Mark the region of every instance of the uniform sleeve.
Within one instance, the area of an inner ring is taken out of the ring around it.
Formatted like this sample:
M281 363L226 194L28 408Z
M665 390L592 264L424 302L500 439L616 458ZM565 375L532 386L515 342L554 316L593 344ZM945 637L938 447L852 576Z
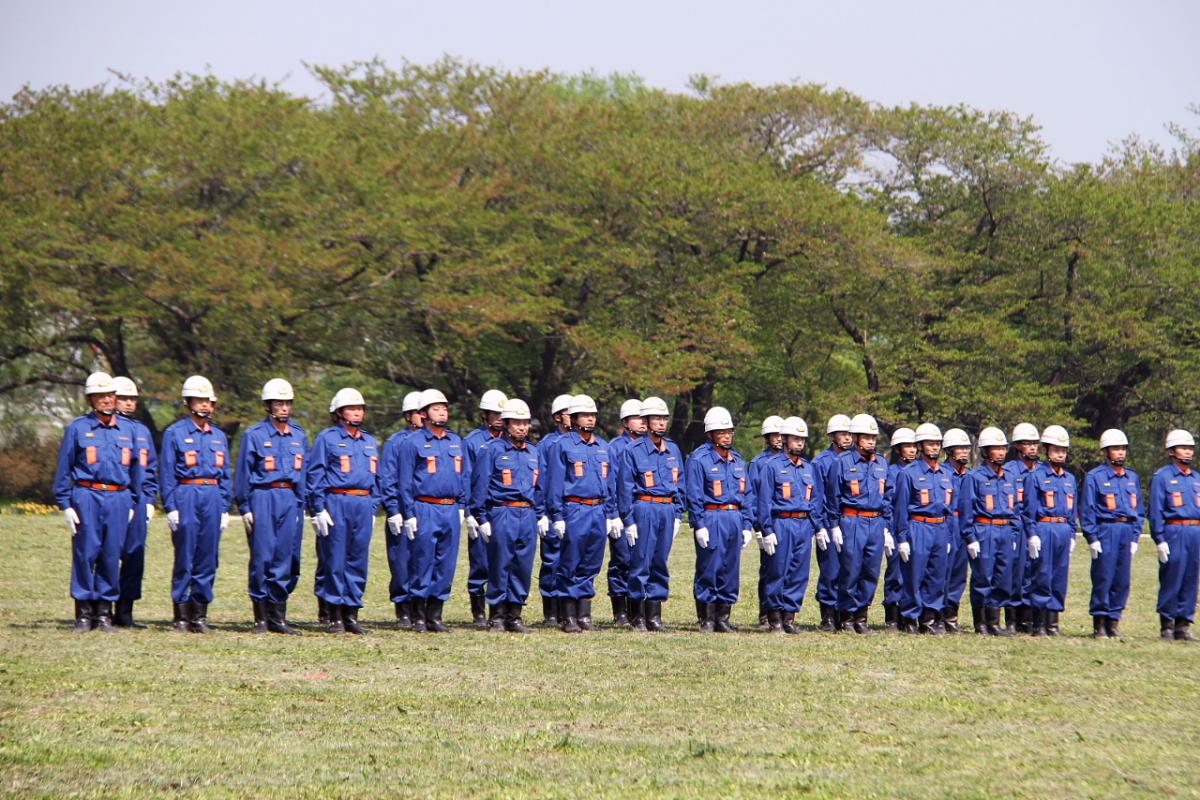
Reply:
M1020 512L1026 537L1036 534L1036 516L1040 507L1040 498L1037 494L1038 490L1038 482L1036 470L1031 470L1024 476L1022 490L1024 497L1024 502L1020 504Z
M234 481L234 502L242 515L251 510L249 506L250 484L250 464L252 448L251 432L247 431L242 435Z
M380 471L380 485L386 514L390 517L400 513L400 507L398 485L398 468L399 446L403 441L393 437L388 439L384 446Z
M559 445L560 439L553 444L551 450L546 459L546 473L545 477L547 482L546 503L551 521L560 521L564 519L562 494L565 480L563 460L563 448Z
M974 480L969 472L962 480L960 485L959 508L960 515L959 519L960 533L964 541L968 544L979 541L975 531L973 516L974 498Z
M474 462L469 499L467 503L468 514L481 523L485 521L484 515L488 498L489 486L489 477L492 471L494 457L491 455L490 448L486 448L478 454Z
M1135 477L1136 494L1138 501L1134 537L1133 541L1137 541L1140 537L1145 527L1146 513L1146 499L1143 492L1140 478Z
M618 461L620 457L620 452L615 452L609 443L608 460L609 469L607 475L603 480L605 497L603 505L605 510L605 518L610 519L617 518L619 514L616 497Z
M890 472L885 482L883 497L883 513L886 527L890 530L894 531L893 508L896 490L896 483L902 479L902 468L898 467L893 475Z
M774 532L774 525L771 509L774 492L775 469L763 469L761 462L754 462L758 465L755 470L755 479L751 482L756 485L755 516L760 530L765 534Z
M694 530L702 526L704 491L704 475L703 466L693 453L688 459L685 466L685 501L688 514L690 527Z
M146 432L147 440L146 457L147 463L142 472L142 502L149 505L153 505L157 499L158 491L158 457L153 445L153 441L147 428Z
M307 511L308 507L308 492L306 483L304 479L304 471L302 470L295 483L295 492L302 510ZM310 448L307 434L301 429L299 434L300 438L303 443L305 467L307 466Z
M1098 535L1097 521L1095 512L1097 499L1097 492L1093 475L1089 473L1085 478L1080 507L1080 524L1085 539L1090 543L1095 540Z
M1068 515L1068 520L1072 527L1072 538L1075 532L1079 527L1080 516L1079 489L1079 485L1077 482L1075 486L1075 499L1074 506L1070 511Z
M627 447L620 454L618 458L616 499L618 513L626 526L633 523L632 511L633 503L633 495L637 487L635 477L635 472L633 454L633 447Z
M1151 482L1151 494L1149 503L1150 533L1156 544L1164 542L1164 535L1165 517L1163 511L1165 503L1165 481L1162 472L1156 472Z
M686 511L686 504L688 495L686 487L686 473L683 480L677 482L675 496L674 508L676 519L682 520ZM674 449L674 454L678 463L685 464L682 454L678 447L672 443L670 447Z
M222 501L222 512L228 511L232 503L232 474L231 453L227 437L223 436L225 451L229 457L226 458L224 466L220 469L219 486Z
M840 478L840 459L836 458L830 460L824 470L825 505L827 518L831 526L838 526L840 522L840 509L838 493L838 485Z
M164 435L161 446L161 456L159 460L159 489L164 508L168 513L177 509L174 500L174 494L178 484L175 467L178 459L178 452L176 438L169 428Z
M372 476L370 491L370 497L372 501L372 516L377 514L382 504L383 496L379 461L382 451L377 440L375 443L377 453L380 455L376 457L376 469Z
M901 470L896 473L895 481L896 485L893 493L892 512L892 529L897 543L909 541L909 534L910 522L908 510L911 494L910 483L905 472Z
M485 451L492 452L494 448L487 447L486 443L472 456L464 459L463 471L459 483L459 493L456 499L462 508L466 508L471 500L473 477L477 461L485 456Z
M132 506L139 514L145 497L145 470L141 463L141 459L135 455L131 460L130 469L130 487ZM136 445L136 428L130 432Z
M73 426L68 426L64 433L60 446L53 486L54 495L59 508L65 510L70 507L70 496L72 488L71 474L75 456L75 432Z
M743 522L743 530L753 530L755 525L757 494L756 487L751 480L747 480L746 489L744 493L741 514Z
M315 440L306 460L304 472L304 481L306 497L311 512L314 516L325 509L325 494L328 487L325 438L318 435Z
M821 472L813 466L814 478L813 484L814 489L812 519L813 523L817 530L828 529L830 524L825 505L825 488L821 476Z
M534 489L534 504L535 512L539 519L544 516L547 516L544 487L545 483L542 452L540 446L536 446L537 450L538 469Z

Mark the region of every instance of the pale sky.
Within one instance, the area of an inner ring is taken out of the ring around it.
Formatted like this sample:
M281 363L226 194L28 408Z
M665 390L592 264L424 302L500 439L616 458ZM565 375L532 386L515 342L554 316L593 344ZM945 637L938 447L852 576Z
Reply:
M650 2L395 2L276 0L229 2L73 2L0 0L0 98L9 99L24 83L39 88L58 83L80 88L113 80L109 70L160 80L178 72L211 72L220 77L280 80L294 93L312 95L319 90L302 63L338 65L378 56L397 68L404 59L425 64L447 54L482 64L515 69L636 73L652 86L683 91L690 74L706 73L726 82L786 83L798 80L845 88L878 104L937 103L1011 110L1040 124L1053 156L1064 162L1098 160L1110 145L1132 134L1169 145L1168 121L1200 129L1200 118L1187 109L1200 100L1200 1L1180 0L1141 3L1067 0L856 2Z

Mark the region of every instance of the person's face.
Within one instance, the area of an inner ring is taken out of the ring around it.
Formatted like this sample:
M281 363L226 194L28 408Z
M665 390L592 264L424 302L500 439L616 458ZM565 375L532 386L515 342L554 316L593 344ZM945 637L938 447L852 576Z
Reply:
M1047 445L1047 455L1048 461L1053 465L1061 467L1066 464L1068 452L1068 448L1056 445Z
M801 456L805 449L807 438L790 434L785 437L786 446L788 454L794 457Z
M134 396L116 396L116 400L115 407L118 412L124 415L131 415L136 412L138 403L138 398Z
M709 432L710 441L716 446L725 449L731 448L734 436L734 429L722 429Z
M365 418L365 406L361 405L349 405L341 408L339 412L342 418L347 424L356 426L361 424Z
M638 435L644 435L647 429L646 422L641 416L632 416L624 419L623 423L629 432Z
M424 418L422 414L418 409L413 411L410 411L405 414L407 420L411 428L418 429L423 428L424 424Z
M449 409L447 404L443 403L434 403L424 409L423 412L425 419L433 425L439 427L443 427L447 424L449 417Z
M1123 445L1106 448L1105 453L1107 460L1112 464L1116 466L1123 466L1126 460L1128 447Z
M1016 450L1021 457L1027 460L1035 460L1038 455L1038 442L1022 441L1014 443Z
M572 416L572 423L575 428L582 432L592 432L595 428L597 416L595 413L578 413Z
M779 433L770 433L763 436L767 444L770 449L777 451L781 450L783 447L783 435Z
M511 440L518 443L524 442L527 438L531 425L531 420L526 420L510 419L505 421L507 433Z
M116 410L116 406L117 402L115 393L111 392L88 395L88 399L91 406L98 414L105 415L112 415Z
M188 398L188 407L191 413L204 418L212 415L214 404L209 398Z
M858 434L856 437L856 445L859 451L864 455L869 455L875 452L878 439L878 435L868 434Z
M668 428L669 420L667 416L654 415L644 419L646 426L650 433L660 437L665 436Z
M916 458L918 449L916 443L907 443L899 446L898 449L900 458L905 461L912 461Z
M841 431L831 434L831 440L837 449L843 451L848 450L853 444L853 434L845 431Z
M928 440L920 443L920 447L923 454L926 459L933 461L938 459L942 449L942 445L940 441Z
M487 427L493 430L499 430L505 426L501 418L501 412L493 411L483 411L484 422Z
M569 430L571 426L569 415L564 411L563 411L553 415L553 419L558 426L560 430Z
M281 421L286 421L290 419L293 407L293 401L289 400L272 400L268 402L269 414L273 417Z
M1171 452L1173 457L1183 463L1190 464L1194 456L1194 446L1176 446Z
M992 446L984 449L984 456L991 464L1002 464L1008 448L1001 446Z
M970 446L956 446L949 450L951 460L960 466L965 465L969 462L970 456Z

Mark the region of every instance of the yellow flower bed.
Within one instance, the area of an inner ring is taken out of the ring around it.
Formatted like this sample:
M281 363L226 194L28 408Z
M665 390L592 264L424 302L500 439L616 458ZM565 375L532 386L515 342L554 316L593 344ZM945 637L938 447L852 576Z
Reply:
M8 514L27 515L44 515L60 512L56 506L30 501L20 501L8 505L0 507L0 513Z

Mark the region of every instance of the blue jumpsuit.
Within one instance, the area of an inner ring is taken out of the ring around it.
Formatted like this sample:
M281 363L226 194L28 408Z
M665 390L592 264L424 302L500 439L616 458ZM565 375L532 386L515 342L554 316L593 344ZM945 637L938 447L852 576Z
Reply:
M577 600L593 598L595 591L594 582L603 564L607 519L617 517L616 503L612 493L613 481L610 472L613 468L607 442L595 434L589 442L585 442L578 432L572 431L556 442L547 467L546 501L551 521L565 521L566 531L554 574L554 586L557 597Z
M1083 534L1088 543L1100 540L1103 553L1091 562L1092 589L1089 612L1092 616L1119 619L1127 603L1131 585L1132 555L1128 544L1138 541L1144 526L1146 505L1139 477L1133 470L1105 464L1092 469L1085 478L1079 509Z
M399 483L399 460L400 446L404 440L420 429L410 428L394 433L385 443L380 468L380 489L386 516L391 517L401 513ZM389 593L392 603L405 603L411 600L409 588L409 541L403 530L395 535L389 528L385 532L386 554L390 572Z
M53 486L56 502L62 510L74 508L80 521L72 541L71 597L82 602L112 602L119 599L119 565L129 525L129 510L142 508L144 479L143 469L137 451L136 430L130 421L114 414L112 425L103 424L94 411L72 421L67 427L60 447Z
M1152 477L1150 507L1151 534L1156 544L1167 542L1170 550L1167 563L1159 565L1159 591L1157 609L1160 616L1193 622L1197 600L1198 582L1200 578L1200 522L1200 477L1194 468L1183 471L1177 464L1173 463L1158 469Z
M543 494L540 487L538 448L531 444L517 445L506 436L486 443L479 451L473 466L469 512L480 523L491 523L491 537L486 541L488 572L486 601L492 607L503 604L524 605L529 595L533 562L538 538L537 521L544 513Z
M632 602L651 601L663 602L669 598L669 557L673 542L676 521L681 520L684 512L684 461L677 445L668 438L663 438L659 447L655 446L650 436L645 436L627 447L622 455L618 471L617 505L624 525L636 524L638 529L637 542L631 547L628 580L628 595Z
M812 464L802 459L794 460L782 451L759 461L755 491L757 510L756 517L764 536L773 534L778 538L773 556L763 551L760 558L764 605L768 610L795 613L800 612L809 581L813 535L818 530L825 527L824 489Z
M844 541L839 557L836 608L843 613L863 612L872 602L878 585L884 540L883 529L891 524L893 487L888 483L888 465L879 455L872 453L870 460L865 459L856 448L838 456L826 473L825 488L826 518L842 529Z
M946 588L943 608L948 607L958 608L967 585L968 565L968 556L962 534L961 512L956 502L951 512L950 529L950 542L947 571ZM952 481L952 486L957 499L961 489L961 484L968 472L965 468L961 473L948 461L944 462Z
M1027 568L1028 554L1023 542L1018 545L1011 567L1009 595L1004 605L1012 608L1031 605L1029 594L1032 590L1035 574ZM1043 462L1036 459L1029 461L1020 458L1004 463L1004 471L1012 478L1017 490L1017 512L1025 517L1027 496L1025 490L1025 482L1027 475Z
M782 454L783 450L775 450L768 445L751 459L747 466L747 472L750 484L757 488L760 468L765 461L773 456ZM760 614L765 613L766 581L767 564L764 559L765 554L760 549L759 560L759 574L757 587L760 609ZM754 531L762 532L762 519L758 517L760 511L757 507L751 510L754 517Z
M1028 558L1026 566L1027 574L1031 581L1031 592L1025 595L1025 603L1036 609L1060 612L1064 610L1069 577L1070 557L1070 544L1074 540L1079 523L1078 488L1074 475L1064 469L1060 474L1048 462L1041 462L1025 475L1023 496L1024 502L1023 516L1026 539L1036 534L1040 539L1041 549L1037 559ZM1128 546L1122 547L1128 556Z
M738 600L740 585L740 562L743 545L742 530L753 530L755 501L754 488L750 483L745 462L736 451L730 449L728 458L722 458L710 441L692 451L685 464L685 500L692 529L705 528L709 531L709 547L701 548L697 542L694 587L694 598L701 603L733 606Z
M471 464L459 435L446 431L440 437L435 434L435 427L415 431L400 444L399 480L401 512L406 519L415 517L418 522L416 536L409 544L410 555L409 566L410 594L413 599L445 601L449 599L456 569L463 517L471 489Z
M998 474L991 466L984 464L968 472L960 484L959 506L961 535L965 543L980 542L980 555L971 561L971 598L989 607L1001 607L1007 602L1012 583L1012 565L1015 551L1026 546L1022 522L1017 509L1017 489L1011 477L1002 468Z
M135 601L142 597L142 585L144 573L145 551L148 531L147 508L156 501L158 491L157 478L157 456L150 431L143 423L131 418L127 418L134 426L137 457L143 472L143 479L140 504L135 510L135 514L129 525L121 555L120 578L120 600Z
M817 547L816 556L819 573L816 594L817 602L823 606L837 607L837 579L840 567L840 555L831 542L824 551ZM814 457L812 465L823 488L825 488L828 470L832 466L839 454L838 450L832 446Z
M175 603L212 603L216 571L218 567L221 517L229 509L232 497L231 462L228 441L223 431L209 423L201 429L190 416L173 423L164 431L159 462L160 491L165 510L179 512L179 525L172 535L174 550L172 597Z
M897 551L893 549L891 556L885 555L884 587L883 604L900 606L904 595L904 588L905 572L902 568ZM899 462L888 465L888 483L892 486L896 485L898 474L914 462ZM895 530L889 528L897 545L899 540L895 538Z
M609 560L607 572L608 595L613 596L629 596L628 589L631 553L627 538L623 535L616 539L609 539ZM642 439L640 435L633 435L628 432L624 432L610 441L609 446L611 465L610 476L611 482L610 490L616 498L618 473L623 454L630 445Z
M554 587L554 573L561 550L562 540L552 532L542 538L539 544L540 562L538 577L539 592L543 598L555 598L559 596ZM542 438L538 445L539 471L543 487L547 486L546 480L548 465L556 444L565 434L554 431ZM546 502L547 514L549 507L548 501Z
M304 509L304 463L309 444L303 428L290 421L282 433L269 418L251 427L242 437L234 483L234 501L242 514L252 513L254 522L249 538L250 556L248 575L248 592L252 600L279 604L286 603L294 586L294 566L303 537Z
M468 573L467 588L470 595L487 595L487 582L489 573L488 560L489 546L479 536L472 540L468 537L467 547L468 553ZM479 452L482 447L502 438L502 430L499 435L486 426L480 426L472 431L463 438L462 445L468 461L468 465L472 470L477 461ZM480 517L479 522L484 521Z
M328 536L317 536L317 545L325 574L317 587L318 594L328 605L361 609L368 576L369 552L375 518L381 499L378 483L378 465L379 451L375 437L363 430L340 424L326 428L316 436L304 467L304 490L306 500L313 515L327 510L334 521Z
M909 543L911 553L907 562L900 560L900 569L904 574L899 613L913 622L942 611L945 604L947 571L949 564L949 546L955 526L952 512L955 506L955 487L951 469L940 463L932 465L922 457L897 473L893 517L896 544Z

